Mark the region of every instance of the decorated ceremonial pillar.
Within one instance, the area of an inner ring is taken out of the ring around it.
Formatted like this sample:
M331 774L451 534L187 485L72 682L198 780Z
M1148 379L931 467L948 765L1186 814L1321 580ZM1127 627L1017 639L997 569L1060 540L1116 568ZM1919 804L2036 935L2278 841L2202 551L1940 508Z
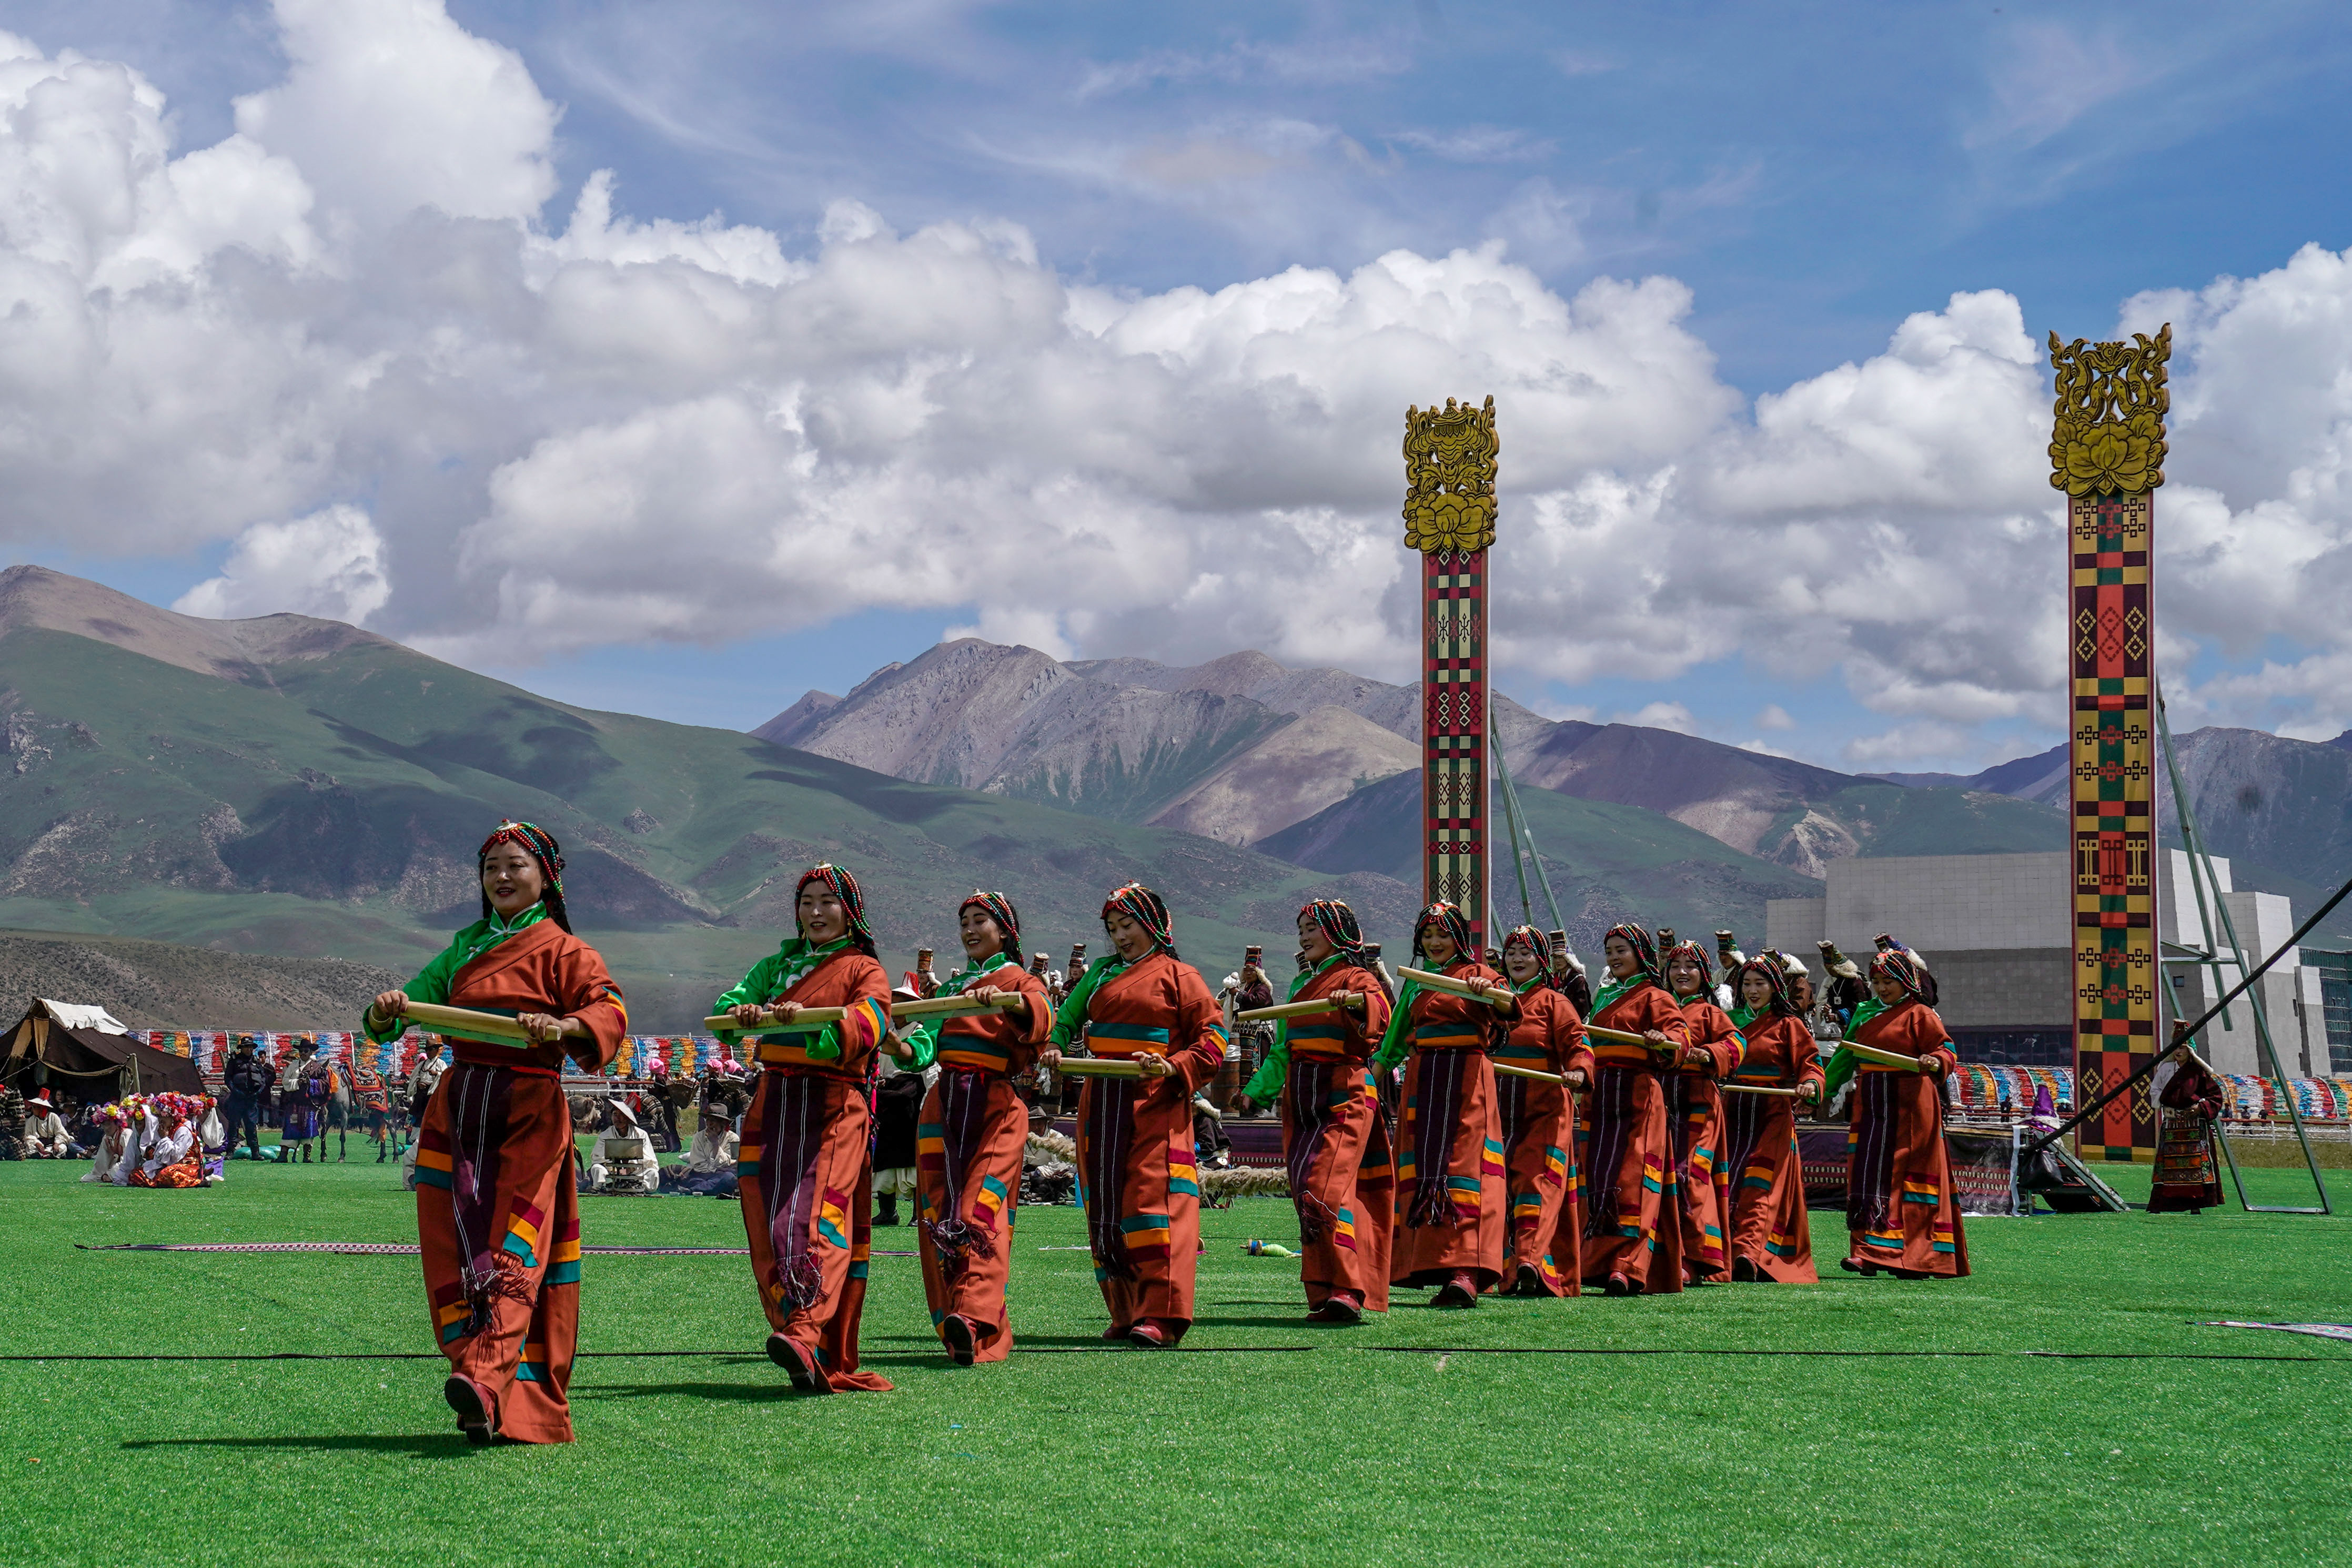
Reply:
M1408 408L1403 450L1409 490L1402 509L1406 547L1419 552L1421 563L1424 904L1447 899L1463 908L1479 947L1487 945L1489 776L1487 770L1488 554L1495 538L1497 440L1493 399L1488 396L1482 409L1447 400L1444 410Z
M2076 1103L2084 1104L2149 1063L2157 1049L2158 967L2154 783L2158 768L2153 710L2152 492L2163 483L2169 324L2153 339L2136 333L2132 343L2049 340L2056 386L2051 483L2066 494L2070 570L2070 738ZM2146 1079L2076 1132L2078 1150L2088 1158L2152 1160L2156 1124Z

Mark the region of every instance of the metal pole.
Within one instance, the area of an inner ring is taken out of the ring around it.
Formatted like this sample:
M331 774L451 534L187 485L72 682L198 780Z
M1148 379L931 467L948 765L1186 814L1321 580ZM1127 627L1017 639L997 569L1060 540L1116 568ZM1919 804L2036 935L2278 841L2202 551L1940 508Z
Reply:
M2332 1205L2292 1088L2292 1081L2280 1061L2259 987L2248 991L2261 1051L2268 1056L2320 1201L2320 1213L2332 1215ZM2151 675L2151 695L2168 773L2174 780L2175 808L2192 859L2206 859L2208 874L2212 874L2209 857L2195 826L2192 807L2178 783L2178 772L2160 684ZM2226 902L2218 897L2218 879L2216 903L2225 936L2242 972L2248 960L2247 951L2239 941ZM2291 940L2282 954L2295 944Z
M1517 831L1525 836L1528 858L1533 862L1539 883L1545 894L1553 929L1565 930L1566 925L1541 858L1503 756L1503 747L1494 723L1490 706L1489 717L1490 751L1495 759L1498 777L1513 816L1517 820Z

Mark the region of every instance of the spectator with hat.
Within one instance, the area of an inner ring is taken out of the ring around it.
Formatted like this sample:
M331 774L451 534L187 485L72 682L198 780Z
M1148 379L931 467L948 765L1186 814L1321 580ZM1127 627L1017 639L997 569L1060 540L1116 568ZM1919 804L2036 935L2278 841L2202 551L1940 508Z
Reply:
M65 1124L44 1092L26 1103L26 1113L20 1145L24 1158L31 1159L53 1159L66 1157L69 1152L69 1142Z
M248 1159L260 1161L259 1130L263 1114L268 1111L277 1075L274 1068L257 1053L251 1035L240 1035L224 1069L224 1085L226 1111L228 1154L232 1156L241 1137L247 1143Z

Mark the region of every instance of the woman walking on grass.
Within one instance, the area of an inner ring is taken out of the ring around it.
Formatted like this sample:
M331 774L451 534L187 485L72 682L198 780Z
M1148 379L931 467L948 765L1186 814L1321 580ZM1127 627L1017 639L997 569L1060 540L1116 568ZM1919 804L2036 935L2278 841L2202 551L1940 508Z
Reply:
M872 1091L879 1050L890 1029L888 980L879 962L856 881L845 869L821 863L800 877L795 896L796 932L714 1005L755 1041L760 1077L742 1126L738 1155L739 1192L761 1303L771 1325L766 1352L800 1392L889 1391L890 1382L860 1366L858 1338L870 1249ZM814 1030L793 1027L803 1009L843 1009L841 1019Z
M559 1078L565 1057L596 1072L614 1058L627 1026L625 1007L599 955L571 933L561 879L563 862L555 840L530 823L504 822L477 852L483 913L403 989L379 994L362 1019L366 1037L382 1044L400 1038L410 1001L450 1005L514 1017L532 1037L530 1046L446 1036L456 1060L427 1103L418 1138L416 1199L423 1266L436 1337L451 1367L444 1395L469 1441L570 1442L573 1436L566 1396L577 1331L581 1246L570 1112Z
M958 909L960 936L968 961L940 983L936 994L989 1000L1008 994L1024 998L1016 1009L950 1016L937 1033L938 1078L928 1092L918 1118L916 1164L919 1235L925 1291L935 1330L955 1365L1003 1360L1013 1347L1005 1297L1028 1127L1028 1109L1013 1088L1014 1079L1030 1069L1055 1020L1046 981L1022 967L1018 911L1003 894L975 891Z
M1115 953L1088 969L1061 1007L1041 1061L1054 1071L1084 1031L1093 1056L1134 1061L1139 1078L1087 1076L1079 1103L1078 1177L1097 1275L1112 1322L1101 1337L1151 1350L1176 1345L1192 1323L1199 1239L1199 1191L1191 1099L1213 1078L1223 1061L1227 1037L1217 1001L1195 969L1179 960L1167 906L1156 892L1131 883L1109 894L1101 916Z
M1874 956L1868 972L1873 996L1857 1006L1846 1032L1846 1040L1916 1061L1916 1068L1858 1059L1842 1047L1832 1057L1824 1092L1832 1092L1848 1072L1857 1076L1849 1140L1848 1221L1852 1247L1841 1268L1866 1275L1885 1271L1905 1279L1966 1276L1969 1271L1964 1232L1944 1141L1942 1080L1958 1065L1941 1019L1924 998L1928 981L1911 953L1892 946Z
M1719 1082L1739 1065L1745 1043L1729 1016L1717 1006L1706 952L1695 941L1674 945L1665 960L1667 983L1689 1026L1689 1040L1680 1053L1678 1069L1667 1079L1667 1121L1680 1224L1685 1285L1710 1285L1727 1276L1728 1186L1722 1154L1723 1113Z
M1740 966L1732 983L1739 1000L1731 1016L1746 1044L1724 1096L1724 1151L1721 1166L1730 1185L1731 1207L1727 1228L1734 1281L1816 1283L1795 1122L1797 1104L1818 1103L1822 1078L1812 1032L1805 1021L1801 964L1769 949ZM1777 1094L1738 1092L1744 1088L1793 1090L1795 1100Z
M1593 1063L1581 1019L1569 997L1550 981L1545 934L1525 924L1507 935L1502 950L1506 977L1518 999L1518 1012L1505 1040L1495 1050L1495 1061L1561 1075L1565 1085L1500 1072L1496 1079L1508 1202L1506 1252L1507 1294L1552 1298L1580 1293L1581 1215L1576 1159L1574 1092L1589 1082Z
M1394 1177L1388 1134L1369 1057L1385 1032L1391 1011L1388 990L1365 947L1358 919L1345 902L1318 898L1300 910L1297 922L1303 967L1289 988L1288 1002L1328 1001L1333 1010L1277 1020L1273 1047L1244 1091L1244 1106L1279 1099L1289 1189L1301 1226L1301 1276L1311 1322L1342 1326L1360 1322L1364 1311L1387 1311Z
M1654 939L1643 927L1626 923L1612 928L1602 942L1608 977L1597 992L1588 1028L1640 1035L1642 1045L1592 1036L1596 1076L1582 1121L1586 1213L1582 1278L1613 1296L1680 1292L1684 1283L1679 1211L1672 1197L1673 1168L1664 1078L1671 1075L1690 1038L1688 1021L1664 988Z
M1414 935L1415 956L1431 969L1481 993L1501 992L1503 1007L1405 981L1376 1061L1383 1072L1410 1055L1400 1142L1397 1228L1391 1263L1391 1283L1436 1290L1433 1307L1475 1308L1482 1292L1496 1288L1504 1270L1505 1163L1489 1051L1520 1009L1496 972L1478 962L1468 922L1457 905L1441 900L1422 912Z

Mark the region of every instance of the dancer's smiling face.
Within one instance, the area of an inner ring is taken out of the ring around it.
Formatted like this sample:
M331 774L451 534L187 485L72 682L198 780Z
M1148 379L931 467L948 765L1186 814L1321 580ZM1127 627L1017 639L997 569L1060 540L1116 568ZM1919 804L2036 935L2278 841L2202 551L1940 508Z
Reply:
M1454 960L1458 953L1453 939L1441 922L1432 921L1421 927L1419 937L1423 954L1433 966L1442 970Z
M1612 978L1622 980L1633 977L1638 971L1638 960L1634 950L1624 937L1612 936L1605 940L1603 949L1604 960L1608 972Z
M1685 997L1697 995L1705 988L1706 976L1704 968L1693 958L1684 955L1674 959L1668 965L1667 977L1670 989L1676 995Z
M1541 956L1523 944L1507 944L1503 950L1504 970L1513 982L1523 984L1539 976L1543 967Z
M504 841L493 847L483 862L481 874L482 888L498 915L509 918L530 908L544 896L544 879L536 861L519 845Z
M1317 965L1338 951L1313 915L1302 915L1297 924L1301 955L1310 966Z
M1772 993L1770 984L1767 977L1751 972L1743 976L1740 983L1743 999L1749 1008L1760 1011L1770 1004Z
M973 960L983 960L1003 951L1005 942L1004 935L995 920L980 905L976 904L965 907L960 915L960 936L965 951Z
M1137 962L1150 952L1154 945L1149 931L1131 916L1122 912L1114 912L1105 921L1106 933L1113 946L1122 959L1129 963Z
M796 907L802 935L807 941L820 946L835 940L845 935L849 927L847 910L839 894L821 882L812 882L800 891Z

